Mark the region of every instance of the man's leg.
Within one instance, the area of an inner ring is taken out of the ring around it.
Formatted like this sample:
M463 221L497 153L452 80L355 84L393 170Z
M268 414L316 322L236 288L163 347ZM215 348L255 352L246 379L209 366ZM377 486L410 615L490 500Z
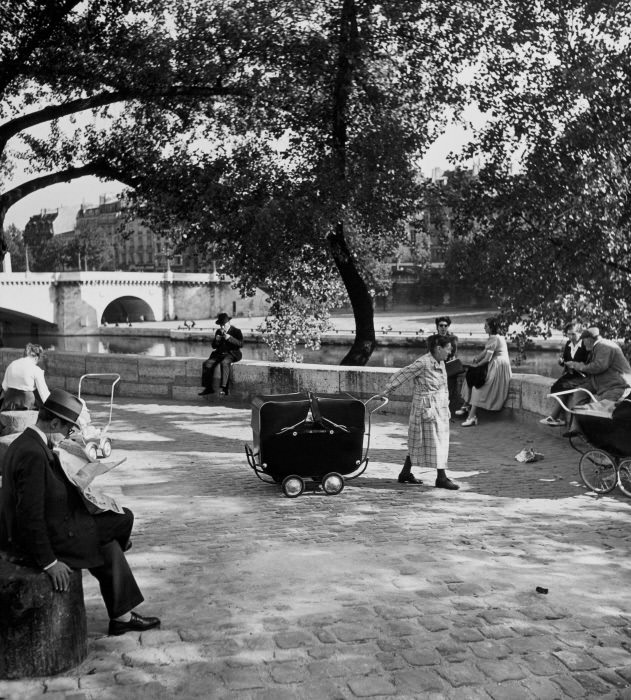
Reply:
M124 554L123 550L128 547L133 524L133 514L129 509L124 509L124 513L120 514L109 511L93 516L97 529L101 551L104 561L103 565L90 569L90 573L96 577L99 582L102 595L110 618L118 617L130 611L144 600Z
M231 370L231 366L234 362L232 358L228 355L221 360L221 374L220 383L221 389L224 394L229 394L229 387Z
M202 371L201 384L203 388L199 395L214 393L214 389L212 387L215 368L220 361L218 358L209 358L202 364Z

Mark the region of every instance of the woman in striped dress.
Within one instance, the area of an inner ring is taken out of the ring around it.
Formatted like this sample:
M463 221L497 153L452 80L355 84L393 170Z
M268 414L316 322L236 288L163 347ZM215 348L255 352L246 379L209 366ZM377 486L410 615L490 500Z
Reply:
M435 335L428 338L429 352L395 373L385 387L383 394L388 395L410 379L414 382L413 396L408 431L408 455L398 479L400 483L422 484L411 472L412 466L421 466L438 470L435 487L458 490L459 486L449 479L446 474L449 449L449 423L450 417L447 378L444 361L452 350L450 339L446 336Z

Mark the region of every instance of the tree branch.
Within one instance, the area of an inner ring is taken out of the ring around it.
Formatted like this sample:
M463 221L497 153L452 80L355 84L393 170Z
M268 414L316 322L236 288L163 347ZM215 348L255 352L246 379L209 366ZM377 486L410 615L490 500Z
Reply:
M64 103L49 106L28 114L13 119L0 125L0 154L4 149L7 141L18 133L30 127L79 112L100 107L118 102L136 99L151 101L167 98L199 97L239 96L247 94L243 89L224 87L219 84L215 87L203 86L191 86L181 85L161 90L152 90L134 89L105 92L85 98L80 98Z
M0 226L2 225L4 217L9 208L28 195L52 185L71 181L81 177L90 175L112 180L118 180L134 188L136 183L133 177L126 174L102 160L96 160L81 166L73 167L35 178L24 183L0 195Z

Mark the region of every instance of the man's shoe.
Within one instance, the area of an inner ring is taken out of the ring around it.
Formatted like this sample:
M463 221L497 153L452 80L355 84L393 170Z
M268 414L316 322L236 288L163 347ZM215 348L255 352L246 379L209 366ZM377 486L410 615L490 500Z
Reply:
M398 482L401 483L417 484L419 485L423 483L420 479L416 478L412 473L404 474L403 473L398 475Z
M450 490L457 490L461 487L452 481L447 477L443 477L441 478L437 478L435 484L435 488L442 488Z
M227 388L221 388L220 392L218 393L222 396L226 396L230 393L229 392Z
M159 618L155 617L144 617L134 612L131 612L131 619L126 622L115 620L110 620L108 632L109 636L118 636L131 631L146 631L151 629L160 627L161 622Z
M202 396L214 393L214 389L210 388L206 388L204 389L197 394L200 396Z

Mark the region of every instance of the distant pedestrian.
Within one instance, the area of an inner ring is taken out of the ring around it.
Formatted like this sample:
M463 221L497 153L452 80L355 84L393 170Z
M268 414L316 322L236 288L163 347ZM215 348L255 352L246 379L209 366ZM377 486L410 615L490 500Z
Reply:
M512 373L506 340L500 332L500 326L497 318L491 317L486 319L484 328L488 335L488 339L482 352L473 358L472 366L476 368L485 368L486 374L484 381L480 386L470 385L467 377L462 385L461 394L464 401L463 407L457 411L455 415L468 415L467 419L462 423L463 428L478 425L477 409L481 408L491 411L498 411L502 409L507 398Z
M47 386L43 369L38 365L44 356L44 348L38 344L28 343L25 348L23 357L12 362L7 366L2 383L3 395L0 410L4 411L23 410L38 410L48 398L50 392Z
M446 368L444 364L452 349L450 340L446 336L436 334L428 339L429 353L423 355L410 365L399 370L393 375L383 391L384 396L392 393L401 385L411 379L414 383L412 402L408 431L408 454L398 478L399 483L420 484L423 482L414 476L411 470L414 465L437 470L435 487L456 490L460 487L446 476L449 448L450 418Z
M243 344L243 336L241 330L231 324L231 318L227 313L223 312L218 315L215 323L221 327L216 331L212 344L213 351L203 365L201 383L204 389L198 393L202 396L214 393L213 384L213 378L216 366L220 365L220 395L229 395L231 368L232 364L242 359L241 348Z
M581 338L582 329L579 324L570 322L564 326L564 333L568 339L557 362L564 368L563 374L554 383L550 389L551 394L574 389L584 383L585 375L571 368L565 363L576 362L584 363L588 361L588 353ZM566 421L562 418L565 414L560 404L555 401L555 406L548 416L540 420L540 423L553 427L566 425Z
M458 338L455 334L451 333L450 327L452 322L450 316L440 316L434 319L438 335L449 338L451 345L451 351L445 362L449 362L457 358L458 346ZM450 407L459 405L460 402L458 392L458 374L454 374L450 376L448 371L448 388Z

